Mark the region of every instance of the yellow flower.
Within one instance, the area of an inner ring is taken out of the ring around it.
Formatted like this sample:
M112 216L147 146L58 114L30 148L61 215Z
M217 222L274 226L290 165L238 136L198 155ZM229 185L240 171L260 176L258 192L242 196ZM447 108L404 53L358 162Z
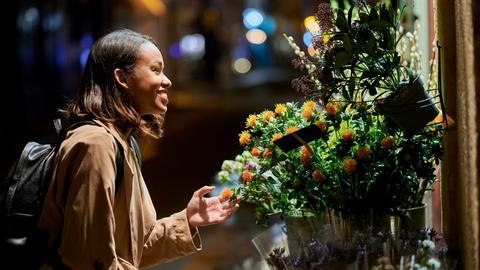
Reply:
M346 141L351 141L355 135L355 131L354 131L351 129L348 129L344 130L341 134L343 140Z
M275 142L274 141L279 139L283 136L279 133L275 133L272 138L271 142Z
M246 128L248 128L252 127L256 124L257 118L258 117L254 114L252 114L248 116L246 123Z
M286 111L286 107L285 104L276 104L275 107L275 113L280 114L284 113Z
M271 120L269 119L275 116L275 113L269 110L266 110L263 114L263 120L267 121Z
M251 139L251 135L250 133L246 131L242 131L239 135L239 141L241 145L244 145L249 143Z
M285 132L286 136L287 135L299 130L299 128L295 126L290 126L290 128L289 126Z
M310 108L308 109L313 109L315 107L316 103L315 101L305 101L303 105L304 110L305 109Z

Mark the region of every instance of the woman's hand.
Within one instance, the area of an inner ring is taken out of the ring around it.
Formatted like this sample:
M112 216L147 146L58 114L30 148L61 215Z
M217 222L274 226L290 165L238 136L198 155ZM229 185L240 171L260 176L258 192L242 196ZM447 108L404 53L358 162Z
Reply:
M225 221L238 209L239 205L237 201L232 203L229 198L222 198L218 196L207 198L203 196L215 190L215 186L205 186L194 192L192 197L187 206L186 213L187 211L187 216L190 226L194 227L197 226L205 226L220 223Z

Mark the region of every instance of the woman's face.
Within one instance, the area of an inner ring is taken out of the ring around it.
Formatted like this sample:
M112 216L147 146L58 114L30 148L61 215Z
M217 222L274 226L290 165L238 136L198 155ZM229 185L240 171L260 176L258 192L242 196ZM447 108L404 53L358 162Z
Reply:
M142 115L149 114L165 114L167 110L168 98L168 89L172 83L164 74L164 63L162 55L158 48L154 44L147 42L140 46L138 58L132 72L128 78L128 85L132 92L137 112Z

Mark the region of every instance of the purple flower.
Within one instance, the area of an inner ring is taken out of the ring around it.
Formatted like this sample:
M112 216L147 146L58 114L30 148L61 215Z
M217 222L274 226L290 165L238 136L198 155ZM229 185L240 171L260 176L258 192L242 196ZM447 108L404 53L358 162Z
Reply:
M326 3L320 3L317 8L317 12L315 14L316 20L322 32L324 32L328 31L333 28L333 17L332 10L330 4Z

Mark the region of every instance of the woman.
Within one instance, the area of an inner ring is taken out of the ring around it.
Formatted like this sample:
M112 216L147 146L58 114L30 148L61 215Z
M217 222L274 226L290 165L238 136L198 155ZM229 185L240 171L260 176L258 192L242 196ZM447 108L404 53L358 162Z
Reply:
M87 60L78 93L62 112L69 123L92 118L97 125L83 125L68 132L59 149L53 177L39 222L39 228L48 231L49 245L57 252L59 259L55 264L58 269L136 269L168 261L202 249L197 227L224 222L238 208L238 204L233 204L226 198L214 197L204 198L205 194L213 191L214 187L205 186L195 192L185 210L156 221L156 213L141 173L130 139L135 134L158 138L162 136L162 127L168 103L168 92L171 82L164 74L164 63L162 55L153 39L149 37L130 30L119 30L110 33L99 39L92 47ZM124 151L123 178L116 187L115 180L117 174L116 151Z

